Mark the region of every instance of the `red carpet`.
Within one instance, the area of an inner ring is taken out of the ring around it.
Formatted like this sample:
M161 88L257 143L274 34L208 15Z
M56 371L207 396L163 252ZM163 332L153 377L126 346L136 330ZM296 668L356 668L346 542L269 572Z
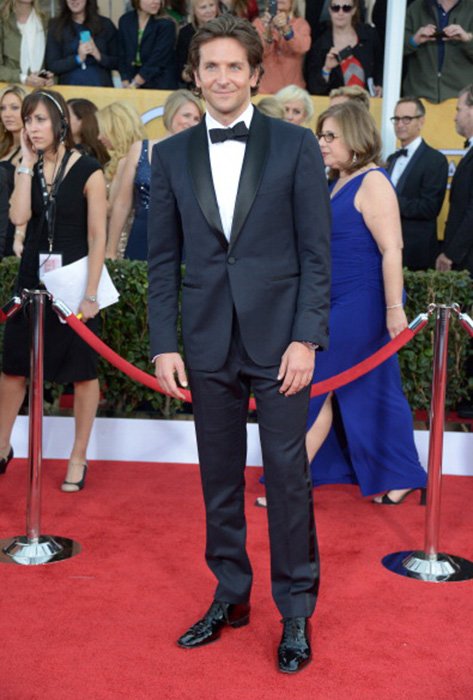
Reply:
M249 549L255 572L251 625L225 633L219 643L187 652L176 647L175 640L204 611L212 598L214 583L203 562L203 514L196 466L92 462L86 489L78 494L63 494L58 489L65 467L64 462L45 461L42 532L77 539L84 551L72 560L47 566L0 565L2 593L0 605L0 700L117 700L121 698L169 700L276 700L293 697L304 700L467 699L473 695L471 636L473 621L473 582L427 584L395 576L380 566L381 556L394 551L423 547L424 508L418 507L413 496L398 508L379 507L361 500L355 487L326 487L316 490L316 507L323 573L318 609L313 619L314 662L297 677L286 677L275 670L275 654L281 627L270 594L265 510L253 507L260 469L248 469ZM465 477L445 477L444 484L441 550L473 560L472 523L473 481ZM0 538L24 534L26 461L17 459L0 479Z

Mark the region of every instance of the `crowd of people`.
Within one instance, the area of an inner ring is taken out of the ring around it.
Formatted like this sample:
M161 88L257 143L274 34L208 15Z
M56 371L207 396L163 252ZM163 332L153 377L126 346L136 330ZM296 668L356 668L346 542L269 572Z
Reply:
M51 87L55 82L62 85L117 86L133 89L156 89L171 90L181 87L192 88L192 76L185 73L191 38L199 27L220 14L229 13L252 21L263 42L265 65L259 92L273 94L285 86L295 84L315 95L327 95L332 89L344 86L361 86L374 96L382 95L384 48L387 0L310 0L187 0L132 0L116 26L110 19L99 14L97 0L59 0L57 15L48 22L40 10L39 0L4 0L0 7L0 81L20 83L33 87ZM455 96L469 81L473 67L473 4L468 0L407 0L404 48L404 94L437 103Z
M8 0L2 7L0 79L12 83L0 93L0 254L21 258L17 289L41 287L42 268L56 269L87 257L86 289L77 311L94 332L101 330L97 291L105 257L149 261L151 350L158 380L170 395L180 399L190 377L208 520L208 561L220 584L209 612L178 641L187 649L214 640L225 623L235 627L248 621L251 573L244 546L243 486L245 414L251 389L258 401L267 493L257 504L268 507L272 553L273 594L285 621L278 662L282 672L297 672L310 658L307 623L316 601L318 556L307 484L351 483L379 505L398 505L416 489L425 495L426 475L416 452L411 413L403 392L396 356L354 383L309 401L310 383L338 374L371 354L406 328L402 268L473 271L473 83L473 2L414 0L407 10L405 96L398 101L391 120L401 147L382 164L380 135L369 109L370 95L382 96L382 42L370 20L385 3L335 2L308 3L305 17L299 0L278 0L261 8L256 2L201 0L166 5L159 0L133 0L116 27L98 12L96 0L62 0L58 16L46 26L37 3ZM87 471L87 447L99 399L96 353L46 308L45 379L74 385L75 437L61 490L74 493L84 488ZM29 371L27 314L18 314L6 323L0 388L0 474L13 458L11 430L23 400ZM466 152L453 178L448 221L440 250L435 224L447 190L447 159L421 139L427 113L420 96L436 102L456 96L456 130L465 140ZM65 99L52 85L112 86L115 69L126 89L172 89L164 107L165 138L150 141L131 101L117 100L100 109L89 99ZM187 263L182 295L183 332L187 369L179 355L176 332L182 259ZM310 93L330 96L330 107L318 116L314 137L311 128L315 108ZM287 595L285 580L303 573L302 595ZM279 542L293 540L294 571L288 567ZM295 510L285 524L288 483L295 485L289 496ZM221 547L230 553L232 575L225 571L229 561L217 554ZM259 90L269 96L252 103L249 98ZM225 486L220 474L222 461L229 467ZM299 543L312 552L309 563ZM427 69L433 80L418 78Z

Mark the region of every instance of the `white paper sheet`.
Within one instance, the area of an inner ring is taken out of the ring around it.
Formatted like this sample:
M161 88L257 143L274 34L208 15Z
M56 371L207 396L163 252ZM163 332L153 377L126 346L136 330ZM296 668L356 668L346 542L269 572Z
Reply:
M55 270L45 272L40 276L42 281L55 300L61 300L69 307L74 314L78 313L80 304L85 296L88 272L88 258L84 257L74 262ZM104 264L97 292L97 300L100 310L119 301L119 294L112 281L107 269Z

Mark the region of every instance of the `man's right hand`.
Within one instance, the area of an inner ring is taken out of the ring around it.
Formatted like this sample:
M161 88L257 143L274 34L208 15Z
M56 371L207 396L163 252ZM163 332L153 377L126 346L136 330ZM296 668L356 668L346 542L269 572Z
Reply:
M419 28L413 37L415 43L418 45L425 43L429 41L435 41L435 34L437 30L437 26L430 24Z
M164 353L155 358L155 375L160 385L164 391L176 399L185 400L185 395L179 387L176 378L181 386L187 388L188 384L184 363L179 353Z

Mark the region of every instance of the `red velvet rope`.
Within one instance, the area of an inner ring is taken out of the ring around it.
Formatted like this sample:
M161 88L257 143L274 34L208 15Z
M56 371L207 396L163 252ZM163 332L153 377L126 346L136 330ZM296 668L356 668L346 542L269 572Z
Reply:
M409 327L405 329L396 337L369 357L347 370L327 379L312 385L310 397L312 397L327 393L355 380L378 366L409 342L423 326L421 325L415 331ZM72 329L86 342L111 364L134 380L160 393L167 394L162 388L155 377L137 368L115 352L86 327L73 313L65 316L65 320ZM185 396L185 401L189 402L193 401L189 390L182 390ZM256 403L254 399L250 399L249 407L251 411L256 409Z
M0 309L0 324L5 323L7 319L7 317L5 313L4 313L2 309Z
M462 326L469 334L469 335L473 337L473 329L469 324L469 323L464 320L463 319L461 314L459 317L460 322Z

